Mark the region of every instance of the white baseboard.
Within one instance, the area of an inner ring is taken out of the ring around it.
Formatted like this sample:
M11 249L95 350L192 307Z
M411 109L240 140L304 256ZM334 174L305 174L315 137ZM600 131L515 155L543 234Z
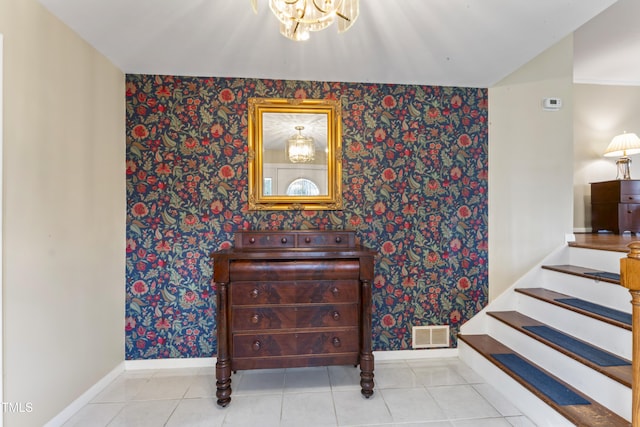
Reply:
M165 359L135 360L124 361L125 371L173 369L190 368L215 367L217 358L213 357L209 358L187 358ZM374 351L374 359L378 361L383 361L409 359L436 358L449 358L458 356L458 350L455 348L446 348L442 349L410 350L384 351Z
M46 423L44 427L57 427L61 426L83 407L89 403L125 370L125 366L124 362L121 362L111 371L76 399L62 411Z
M431 349L409 350L379 351L374 351L374 361L381 361L406 360L413 359L425 359L448 358L453 358L458 357L458 348L442 348L440 349Z
M215 367L216 360L215 356L210 358L183 358L161 359L135 360L128 360L124 362L126 372L127 371L165 369L197 368L208 367Z

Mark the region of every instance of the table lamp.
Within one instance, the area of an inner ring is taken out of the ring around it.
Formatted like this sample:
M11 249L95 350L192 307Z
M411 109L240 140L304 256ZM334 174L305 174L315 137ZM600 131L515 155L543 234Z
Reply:
M604 154L605 157L621 157L616 161L617 169L616 180L631 180L629 167L631 160L628 156L640 153L640 138L634 133L625 133L615 136L607 148Z

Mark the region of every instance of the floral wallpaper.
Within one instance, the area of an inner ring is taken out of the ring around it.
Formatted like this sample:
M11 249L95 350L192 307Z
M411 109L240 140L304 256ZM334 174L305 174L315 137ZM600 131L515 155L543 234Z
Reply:
M144 75L128 75L126 86L127 144L126 359L209 357L216 356L216 306L210 252L232 245L234 232L241 229L353 229L362 243L377 250L373 296L373 350L411 349L411 325L451 325L452 347L460 325L485 306L488 298L487 237L487 191L488 163L487 89L451 87ZM259 212L247 211L247 100L251 97L338 99L343 106L343 187L345 208L341 211Z

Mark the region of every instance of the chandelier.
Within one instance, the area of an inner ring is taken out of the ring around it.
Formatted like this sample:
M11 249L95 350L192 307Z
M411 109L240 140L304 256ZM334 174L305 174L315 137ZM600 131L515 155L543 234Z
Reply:
M337 17L338 33L346 32L355 22L359 13L359 0L269 0L269 7L280 22L280 33L291 40L298 41L308 40L310 31L320 31L331 25ZM257 12L257 0L252 0L253 9Z
M315 148L312 138L303 136L301 133L305 126L296 126L295 129L299 132L287 140L287 152L289 160L293 163L308 163L313 161L315 157Z

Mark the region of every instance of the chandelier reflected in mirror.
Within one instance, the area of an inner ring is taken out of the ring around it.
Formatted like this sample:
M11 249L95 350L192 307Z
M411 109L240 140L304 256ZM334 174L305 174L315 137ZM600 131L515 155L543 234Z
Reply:
M315 158L315 148L313 138L304 136L302 134L302 130L304 130L304 126L296 126L295 129L299 132L287 140L287 153L289 160L293 163L311 163Z
M359 0L269 0L269 5L271 10L280 22L280 33L291 40L298 41L308 40L310 31L319 31L329 27L336 19L339 33L347 31L355 22L359 13ZM252 0L253 9L257 12L257 0Z

